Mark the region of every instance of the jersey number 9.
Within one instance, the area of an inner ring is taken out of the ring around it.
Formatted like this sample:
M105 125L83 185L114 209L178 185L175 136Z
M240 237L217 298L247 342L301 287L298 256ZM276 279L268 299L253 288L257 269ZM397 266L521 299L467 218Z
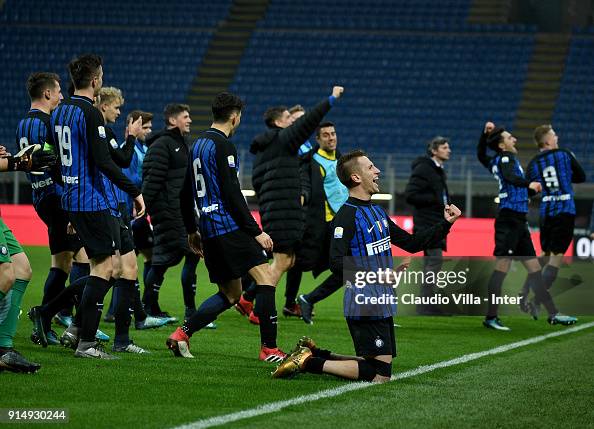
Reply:
M63 166L68 167L72 166L72 161L71 138L71 129L67 126L63 126L55 125L55 131L58 138L60 154L61 162Z

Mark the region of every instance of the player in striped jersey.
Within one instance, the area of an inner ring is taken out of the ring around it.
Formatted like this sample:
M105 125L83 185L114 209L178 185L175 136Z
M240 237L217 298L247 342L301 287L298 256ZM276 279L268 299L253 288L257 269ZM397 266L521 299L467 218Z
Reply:
M333 222L333 235L330 251L330 266L333 273L345 281L344 273L351 270L363 273L374 273L393 268L391 243L411 253L421 251L435 241L443 239L462 212L453 205L445 205L444 219L431 227L411 235L396 225L382 208L370 202L372 195L378 192L379 170L363 151L355 150L341 157L337 166L337 174L340 180L349 190L349 198L338 211ZM319 349L311 339L300 340L296 351L283 361L272 375L276 378L287 378L298 372L325 373L349 379L377 382L389 382L392 371L392 361L396 354L396 343L394 333L393 317L396 311L395 304L365 304L366 298L395 297L395 289L386 284L367 283L360 288L347 283L344 299L344 313L357 356L336 355L327 350ZM348 268L347 256L355 266Z
M65 283L71 270L73 254L82 246L76 235L67 233L68 219L66 212L61 208L61 200L62 188L48 172L34 174L30 173L26 174L31 182L33 204L38 216L47 225L51 260L51 267L45 282L42 304L47 303L58 295L65 287ZM16 134L16 145L20 149L33 144L38 144L46 150L54 150L52 134L50 128L50 114L58 105L63 98L60 86L60 79L57 74L45 72L37 72L30 75L27 81L27 91L32 103L29 112L18 124ZM50 331L48 325L47 338L51 344L58 344L58 339L54 331Z
M91 261L91 274L88 279L82 296L79 308L82 314L80 332L72 333L80 338L75 356L108 359L114 358L102 350L95 340L95 336L103 303L103 299L110 287L110 280L113 274L113 266L111 256L115 253L116 244L119 240L119 226L111 213L104 180L104 175L113 183L133 197L138 215L144 214L144 202L139 189L133 185L115 164L110 155L104 120L101 114L93 105L93 100L98 94L102 86L103 69L101 57L87 53L69 63L68 68L75 90L74 95L68 100L62 103L51 115L51 125L59 150L64 190L62 197L62 206L68 213L69 219L77 232Z
M181 197L181 208L190 246L198 255L203 253L211 282L216 283L219 289L218 293L208 298L189 319L168 338L167 344L176 356L192 357L189 348L189 337L215 320L219 314L231 307L239 300L242 291L241 278L248 273L257 283L255 312L260 321L261 345L259 359L271 362L280 362L286 355L277 346L277 317L275 303L275 288L272 271L263 250L272 251L273 243L269 236L262 231L252 216L243 197L238 179L239 163L236 149L229 139L235 132L240 123L243 100L229 92L216 95L212 105L213 123L209 129L201 133L191 149L188 165L188 170ZM200 213L198 229L195 222L195 206Z
M550 289L557 276L564 255L572 241L576 211L572 183L583 183L586 178L585 172L571 151L560 148L558 142L558 137L550 124L537 127L534 132L534 140L540 153L531 160L527 169L527 174L530 180L539 182L542 186L542 197L540 207L540 241L543 254L548 260L542 271L543 280L546 288ZM529 309L533 312L533 316L537 318L538 302L534 302Z
M495 123L487 122L479 141L477 149L478 160L494 175L499 184L499 209L495 223L495 247L494 254L497 258L494 271L489 281L488 288L489 297L501 295L502 284L511 266L512 258L520 258L528 273L525 288L533 290L539 302L543 303L548 312L548 320L550 324L558 324L569 325L577 322L576 318L559 313L548 291L544 285L541 273L541 268L532 243L526 219L529 192L534 195L542 190L539 182L531 182L524 177L524 172L517 158L516 138L502 127L495 127ZM511 330L504 325L498 317L498 305L490 298L487 315L483 323L485 327L503 331ZM487 147L496 153L494 157L487 156Z

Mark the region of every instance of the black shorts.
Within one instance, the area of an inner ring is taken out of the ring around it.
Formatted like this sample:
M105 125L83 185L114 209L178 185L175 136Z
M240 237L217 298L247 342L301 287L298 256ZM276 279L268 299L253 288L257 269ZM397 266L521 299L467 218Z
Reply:
M525 214L505 209L501 209L495 221L495 245L494 256L505 257L532 257L536 255L529 231Z
M251 268L262 264L267 263L267 257L263 249L253 237L241 230L237 230L220 236L206 239L203 242L204 260L209 273L210 282L218 284L243 277Z
M146 216L136 219L132 220L132 232L134 243L135 249L140 250L149 249L153 247L154 243L154 237L152 228Z
M561 213L558 215L541 218L540 231L540 240L542 251L544 252L556 254L564 254L567 250L573 238L574 227L575 223L575 215L567 213Z
M68 212L68 217L75 229L84 247L89 258L101 258L113 255L120 245L119 222L108 210L91 212Z
M120 204L119 209L121 217L115 219L118 223L119 227L119 232L120 242L118 248L122 256L134 250L134 243L132 235L132 230L131 226L129 213L127 207L124 202L124 205Z
M394 358L397 353L393 322L393 317L371 320L367 319L359 320L347 318L347 323L353 342L355 350L357 356L364 357L372 357L383 355L390 355Z
M76 234L67 234L67 226L69 222L67 213L62 209L60 196L53 194L42 199L35 208L36 211L41 220L45 223L48 229L48 234L50 251L52 255L66 251L71 251L75 253L83 246Z

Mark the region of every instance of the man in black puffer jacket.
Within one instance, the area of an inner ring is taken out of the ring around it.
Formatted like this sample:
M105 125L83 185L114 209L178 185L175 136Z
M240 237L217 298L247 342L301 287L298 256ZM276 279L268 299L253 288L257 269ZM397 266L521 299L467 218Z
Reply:
M292 124L288 110L284 107L274 107L267 110L265 120L269 130L255 137L249 151L257 156L253 165L252 180L257 196L263 229L271 236L274 244L272 269L277 283L283 273L293 266L295 259L295 250L301 240L305 225L305 216L302 207L298 152L300 147L314 132L327 112L344 91L343 87L335 86L330 95Z
M152 266L147 275L143 300L147 313L155 317L170 317L170 324L178 321L161 310L158 301L159 292L166 270L177 264L185 257L181 278L185 308L185 317L188 318L195 310L196 267L200 258L190 251L180 208L180 194L186 174L189 149L184 137L189 133L191 121L189 105L181 104L169 104L165 107L164 114L166 128L147 139L148 150L143 163L143 191L146 195L145 199L154 232L154 242Z
M448 160L451 152L448 140L443 137L437 136L428 143L426 155L418 158L412 163L412 173L405 191L406 200L413 208L414 233L428 229L442 220L444 207L449 204L449 195L446 180L446 174L442 164ZM443 252L446 248L446 238L431 244L424 252L424 272L438 272L442 267ZM437 315L444 314L436 307L431 305L418 305L417 310L418 314ZM435 291L432 284L423 284L421 291L421 296L432 296Z

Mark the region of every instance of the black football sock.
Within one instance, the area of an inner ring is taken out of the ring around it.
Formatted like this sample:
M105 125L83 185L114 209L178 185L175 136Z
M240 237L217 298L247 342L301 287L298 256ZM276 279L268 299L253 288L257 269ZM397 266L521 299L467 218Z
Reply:
M133 293L133 304L132 304L134 316L136 322L141 322L146 320L147 315L140 297L140 284L138 280L136 280L135 285L135 289Z
M101 312L103 305L103 301L105 296L109 290L110 286L110 282L99 277L93 276L89 276L80 301L79 310L77 313L81 312L81 321L80 340L86 342L94 342L99 320L97 319L101 316Z
M269 348L276 348L277 328L277 314L275 302L275 287L268 285L258 285L256 291L256 302L254 308L255 315L258 316L260 324L259 325L262 345Z
M185 257L185 262L182 268L181 279L183 294L183 298L187 316L188 315L192 314L196 308L195 300L196 290L196 269L199 258L189 255Z
M542 271L542 277L544 285L547 290L551 288L558 275L559 268L551 265L546 265Z
M543 280L541 272L537 271L538 272L529 273L528 276L527 281L530 287L534 292L536 297L536 301L544 305L546 309L550 316L555 315L558 311L555 305L549 292L545 286Z
M222 292L218 292L205 300L187 321L182 325L182 330L189 336L203 328L210 323L216 320L217 316L231 307L232 305L227 298Z
M152 262L149 260L147 261L145 261L143 269L143 283L145 286L146 288L147 277L150 270L152 266Z
M286 280L285 299L285 307L289 308L295 304L301 281L303 273L300 268L294 267L287 272Z
M331 295L337 291L342 287L342 283L339 277L332 273L329 277L311 292L308 294L304 295L304 297L308 303L313 305L318 302L326 298Z
M487 289L488 293L488 304L487 319L493 319L497 317L499 304L495 302L494 297L499 298L501 295L502 285L507 273L501 271L495 270L492 275L489 281Z
M326 359L320 357L316 357L312 356L305 362L305 366L304 368L305 372L307 372L317 374L322 374L323 372L323 368L324 364L326 361Z
M130 343L129 334L129 328L131 320L130 313L130 309L135 291L135 285L136 281L127 279L120 278L115 283L113 291L114 300L116 304L114 316L115 316L115 334L114 343L118 345L127 345Z
M253 302L255 300L257 292L257 287L258 287L255 282L251 280L249 285L245 289L243 293L243 298L248 301Z
M49 331L52 317L63 308L70 308L77 302L79 302L85 288L86 283L89 277L82 277L73 283L72 283L53 299L41 306L41 310L42 318L46 332Z
M44 293L42 301L42 305L48 302L55 297L64 290L66 281L68 278L68 274L59 268L55 267L50 268L44 287Z
M147 276L147 281L145 284L145 293L143 301L144 301L145 309L149 314L154 315L161 313L161 310L158 301L160 289L163 283L165 274L167 267L163 265L153 265Z

